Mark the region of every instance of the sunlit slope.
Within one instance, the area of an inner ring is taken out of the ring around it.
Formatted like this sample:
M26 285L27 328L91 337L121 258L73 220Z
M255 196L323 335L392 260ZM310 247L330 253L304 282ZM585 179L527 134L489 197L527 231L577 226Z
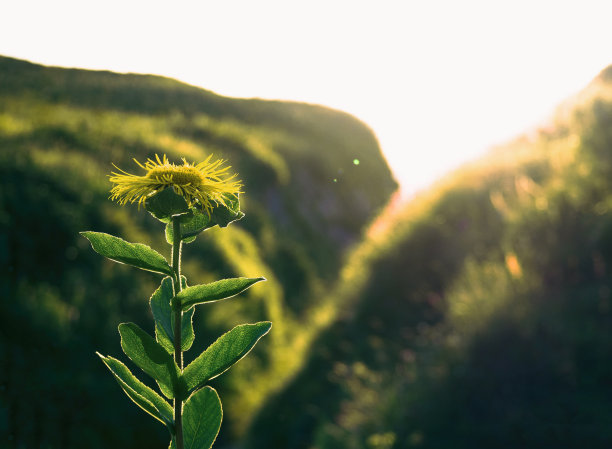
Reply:
M332 296L342 306L338 319L314 343L306 366L282 392L268 402L252 425L248 448L493 448L608 448L612 439L612 326L612 68L608 68L580 95L563 105L552 124L492 151L490 155L457 171L399 211L386 211L372 229L369 238L354 251Z
M396 187L371 131L362 123L345 113L307 104L226 98L201 89L161 77L52 68L0 57L0 97L2 101L2 130L4 135L43 149L52 146L84 152L101 163L105 173L110 161L127 166L133 156L144 157L160 151L172 156L197 159L210 152L230 160L245 182L245 202L250 200L256 215L260 211L275 218L274 225L295 239L317 235L317 245L306 245L314 259L334 265L338 257L327 250L328 246L345 245L355 240L364 224ZM5 147L14 147L9 139Z
M326 288L337 276L345 250L361 238L363 227L385 203L396 186L372 133L365 125L344 113L313 105L224 98L204 90L160 77L50 68L0 56L0 267L0 351L1 379L0 412L7 417L7 427L0 426L2 441L10 436L23 447L155 447L167 439L164 431L127 401L95 356L95 350L118 357L121 353L116 325L123 321L135 321L149 332L153 331L147 298L160 282L159 277L98 258L78 232L87 229L112 233L128 240L146 242L167 256L169 251L158 222L135 207L121 207L108 201L110 163L137 174L140 169L133 161L164 153L174 160L202 161L209 153L228 160L245 184L241 201L246 218L224 230L212 229L184 248L184 271L192 285L230 276L265 276L267 280L240 297L195 313L199 339L186 355L187 361L234 324L265 319L274 321L274 330L249 358L242 361L219 381L226 419L219 443L235 438L267 392L278 387L300 364L302 353L321 318L317 306ZM75 413L76 405L88 413Z

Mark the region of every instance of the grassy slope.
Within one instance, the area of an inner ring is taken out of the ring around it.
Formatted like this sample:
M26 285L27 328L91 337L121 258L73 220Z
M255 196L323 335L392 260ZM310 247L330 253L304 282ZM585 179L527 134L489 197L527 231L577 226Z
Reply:
M382 217L370 236L352 255L334 292L346 311L314 343L306 366L280 394L270 399L252 426L248 448L476 448L609 447L611 438L612 309L612 67L604 71L585 91L560 107L555 123L533 135L522 137L447 178L403 209Z
M318 313L321 293L337 274L346 249L361 236L363 228L396 187L371 131L347 114L312 105L227 98L162 77L51 68L0 56L0 262L1 266L0 355L1 366L0 415L6 416L7 426L0 426L0 436L29 446L76 447L163 447L164 431L127 401L94 355L95 350L116 356L121 354L116 326L120 321L135 321L151 332L147 298L160 282L156 276L101 260L77 233L86 229L109 232L131 241L145 241L163 253L169 253L156 220L134 207L122 208L107 201L111 163L137 173L132 157L142 160L164 152L172 159L202 160L209 152L229 160L246 184L242 202L247 218L223 231L213 229L185 248L184 270L191 284L229 276L266 276L269 282L253 287L245 297L196 314L195 326L200 336L187 356L188 361L232 324L260 319L274 320L274 331L252 357L245 359L219 382L227 418L221 438L228 441L235 437L268 392L299 366L303 349L325 318Z

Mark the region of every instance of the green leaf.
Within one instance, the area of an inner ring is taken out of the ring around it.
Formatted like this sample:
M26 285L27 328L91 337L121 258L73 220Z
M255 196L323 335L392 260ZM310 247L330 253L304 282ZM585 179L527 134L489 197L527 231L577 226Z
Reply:
M185 403L183 411L183 427L184 445L185 449L210 449L218 435L222 420L223 412L220 399L216 391L212 388L207 386L193 393Z
M150 304L155 322L156 339L171 355L174 351L174 321L172 315L171 301L173 296L172 278L167 277L162 280L160 287L153 293L150 299ZM182 351L187 351L193 343L195 337L192 323L194 310L191 310L183 315L181 328L181 347ZM183 288L187 288L186 278L181 276Z
M168 427L171 433L174 433L173 411L171 406L160 396L150 388L138 380L124 364L115 358L109 357L105 357L99 353L97 354L109 369L125 393L140 407L152 416L157 419Z
M184 197L176 193L172 187L169 187L149 197L145 201L145 209L151 213L154 217L163 222L167 223L171 221L172 216L188 213L190 209Z
M181 323L182 325L181 349L183 352L189 350L194 342L195 336L193 330L193 316L196 309L192 309L187 312L184 312ZM167 332L156 323L155 327L156 339L158 343L164 347L169 354L174 354L174 337L172 332L172 337L169 336Z
M224 372L246 355L254 346L260 338L268 332L272 326L271 322L266 321L253 324L246 324L237 326L220 337L191 363L187 366L183 372L183 379L186 385L187 391L203 386L207 381L216 377Z
M171 355L152 337L133 323L123 323L119 325L119 332L121 336L121 346L126 355L138 366L145 372L154 378L158 384L162 392L167 398L172 399L176 397L181 397L181 390L179 382L180 374L179 369Z
M193 242L198 234L208 228L214 226L214 223L211 224L211 219L208 215L197 208L191 208L190 212L184 215L180 216L181 235L183 242L188 243ZM169 244L173 244L174 232L172 223L168 223L165 230L166 239Z
M174 272L163 256L148 246L137 243L130 243L120 238L105 233L86 231L80 233L90 241L93 249L100 254L114 261L134 266L141 269L170 275Z
M232 297L240 293L259 281L266 280L262 277L256 278L242 278L235 278L225 279L206 284L189 287L178 293L177 298L180 302L181 308L185 311L198 304L216 301Z
M209 215L196 207L191 207L191 212L180 217L181 229L181 237L184 242L188 243L192 242L199 233L218 224L221 227L225 227L232 222L240 219L244 217L244 213L240 211L239 197L236 195L227 194L225 198L227 206L220 204L215 205ZM166 227L166 239L171 245L173 242L173 228L171 222Z
M220 226L221 227L225 227L234 221L242 219L245 215L240 210L239 195L225 194L225 199L227 206L219 205L213 208L211 215L211 221Z
M174 295L171 277L165 277L158 288L152 295L150 299L150 304L155 323L155 328L157 341L168 350L169 353L173 353L174 349L173 344L173 338L169 338L173 335L172 311L170 302Z

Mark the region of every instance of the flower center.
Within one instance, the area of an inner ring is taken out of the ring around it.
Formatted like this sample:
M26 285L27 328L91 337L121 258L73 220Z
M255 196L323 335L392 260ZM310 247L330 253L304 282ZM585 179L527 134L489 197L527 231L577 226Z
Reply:
M202 175L194 166L184 166L164 165L150 169L146 176L147 178L152 179L161 183L179 185L177 186L194 185L199 185L202 181Z

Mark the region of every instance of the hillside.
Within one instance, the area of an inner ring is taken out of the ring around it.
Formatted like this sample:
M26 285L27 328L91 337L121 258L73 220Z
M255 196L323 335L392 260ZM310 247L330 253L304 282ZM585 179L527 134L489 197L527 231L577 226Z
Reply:
M274 332L256 352L215 384L223 397L226 418L218 444L235 441L266 394L278 388L301 364L306 346L332 315L321 314L324 292L336 278L348 249L362 238L363 229L387 201L396 186L373 134L364 124L344 113L313 105L271 101L224 98L213 93L163 77L47 67L0 56L0 312L0 423L0 446L19 447L162 448L165 432L126 400L95 355L95 351L120 356L117 323L132 320L151 332L148 298L159 282L157 276L101 260L77 232L84 230L106 231L132 241L145 242L164 254L169 252L158 223L137 207L121 207L108 201L112 163L130 172L139 172L132 158L143 161L157 153L198 162L210 153L228 160L245 184L241 204L246 218L222 231L215 227L185 249L184 272L195 284L229 276L265 276L268 281L251 289L245 297L195 316L199 336L189 354L196 354L235 323L267 319L274 321Z
M278 394L269 400L251 426L248 448L322 449L475 448L609 448L612 438L612 210L612 66L593 81L583 92L561 105L554 122L534 134L522 136L453 174L400 210L383 213L365 241L354 250L332 294L345 310L315 341L302 371Z

